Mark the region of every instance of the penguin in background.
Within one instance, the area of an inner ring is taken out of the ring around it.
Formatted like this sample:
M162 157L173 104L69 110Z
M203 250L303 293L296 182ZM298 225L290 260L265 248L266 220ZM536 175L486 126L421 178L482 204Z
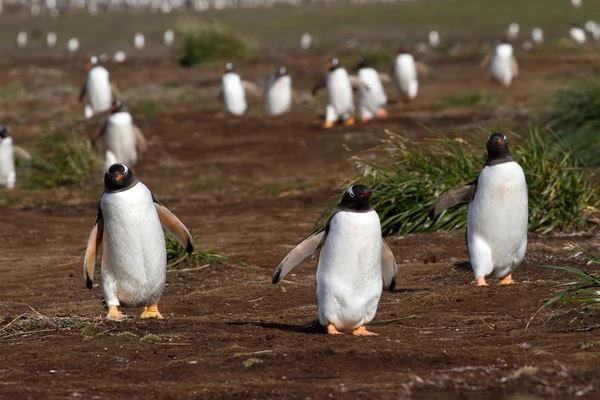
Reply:
M569 31L569 35L572 40L576 43L580 45L582 45L586 42L587 38L587 36L585 31L581 26L580 24L576 23L572 23L570 28Z
M375 316L382 291L383 283L391 292L395 288L397 276L396 262L390 249L382 236L379 216L370 203L372 192L363 185L353 185L346 190L338 206L329 218L325 225L294 248L279 265L273 277L273 284L277 284L297 265L305 259L320 250L316 275L318 315L318 324L326 327L329 334L339 334L343 331L349 331L358 336L377 335L368 331L365 327ZM310 325L318 325L316 321Z
M265 110L267 115L274 116L280 115L289 111L291 107L293 94L292 87L292 80L285 67L281 66L271 75L267 83L265 98Z
M429 69L424 64L415 62L410 47L406 46L400 48L392 66L392 73L395 85L400 93L400 100L406 102L414 100L418 93L418 72L425 75L429 73Z
M10 135L10 128L6 125L2 125L0 128L0 186L6 187L8 189L13 189L16 184L16 176L15 157L26 161L31 161L31 156L27 151L13 143L12 137Z
M93 56L85 67L88 72L87 79L80 92L79 99L80 103L87 96L88 103L85 108L85 115L88 119L98 114L108 111L112 105L113 97L119 94L115 85L111 84L110 80L109 73L104 67L100 65L98 57Z
M194 249L192 236L180 220L157 200L149 189L138 179L127 165L118 163L109 167L104 178L104 190L99 203L97 217L88 240L84 262L84 278L88 289L92 289L97 255L101 251L101 269L103 298L108 307L107 320L122 320L124 316L117 307L145 307L139 318L163 318L158 309L158 304L164 289L166 281L167 258L163 227L175 238L179 241L190 255Z
M488 73L491 79L496 81L508 88L511 84L514 78L518 77L519 71L519 67L516 59L514 55L514 50L512 45L504 38L494 43L494 48L491 55L489 53L481 63L482 68L488 67Z
M468 184L455 188L441 195L429 210L429 217L433 219L446 209L460 203L469 202L467 226L467 247L471 264L478 286L487 286L486 277L491 276L499 278L499 284L513 284L512 273L521 263L525 256L527 245L528 217L528 188L523 170L510 154L506 136L501 133L494 133L487 139L487 160L477 178Z
M101 136L105 136L106 153L105 157L107 170L112 165L116 163L122 163L127 164L133 167L137 163L138 155L146 152L147 148L147 142L142 132L133 122L131 114L123 110L123 103L119 100L115 100L111 106L110 110L110 114L102 128L95 138L92 141L93 146Z
M362 88L368 90L368 85L356 77L351 78L344 67L342 67L338 58L333 58L327 65L328 71L326 77L314 86L312 90L312 95L315 96L320 89L326 88L328 100L325 119L324 128L332 128L336 122L341 121L347 126L351 126L355 124L354 114L355 108L353 96L353 88L357 89Z
M362 122L367 122L375 117L387 117L387 111L385 107L387 103L387 97L383 86L382 81L389 81L389 76L380 73L369 65L369 63L362 57L358 62L356 67L358 79L368 86L358 88L358 109Z
M223 99L226 110L233 115L242 115L247 112L248 106L246 99L246 91L255 96L259 97L262 93L259 87L255 84L251 82L243 80L240 77L235 71L233 63L228 62L221 69L223 73L222 78L222 84L219 96Z

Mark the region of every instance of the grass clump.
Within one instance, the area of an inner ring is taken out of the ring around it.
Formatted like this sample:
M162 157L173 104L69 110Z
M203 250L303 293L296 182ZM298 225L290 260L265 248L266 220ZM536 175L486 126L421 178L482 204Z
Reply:
M428 209L442 193L476 178L485 161L486 153L482 146L472 146L461 139L438 139L425 143L416 143L398 135L390 134L390 140L380 150L386 151L390 157L372 162L360 156L354 159L362 176L355 179L355 183L361 182L373 190L372 204L380 215L383 233L403 235L410 233L463 228L467 222L467 204L450 208L433 220L428 219ZM597 212L599 197L590 181L590 174L578 166L569 153L553 141L544 141L537 131L532 131L529 141L519 144L511 143L511 153L524 169L529 188L529 230L547 232L554 229L569 230L579 230L595 226L593 221L588 218L590 212Z
M393 64L395 58L394 53L389 51L380 50L378 51L367 51L361 53L361 58L363 58L368 62L370 66L376 69L389 69Z
M165 239L167 254L168 268L172 268L182 263L196 264L194 265L199 266L202 264L209 264L221 261L227 260L226 256L221 255L208 251L199 251L195 250L192 254L187 254L184 247L175 239L165 233Z
M76 133L51 133L43 136L39 141L38 150L34 155L25 174L26 186L32 188L50 188L64 186L81 185L90 180L98 167L102 166L103 162L94 152L88 139Z
M184 36L179 63L185 67L189 67L213 61L224 61L236 59L246 56L250 53L250 46L246 40L234 32L217 25L207 25L196 30L185 34Z
M0 90L0 99L3 99L17 97L25 95L29 92L27 90L22 84L18 83L16 83L9 86L1 87Z
M129 106L129 108L132 114L144 115L151 116L162 114L164 110L161 106L156 100L152 99L147 99L143 100L140 100Z
M493 107L497 106L500 102L498 97L492 94L484 92L470 92L466 93L463 93L450 96L445 98L444 101L445 104L451 106L476 106Z
M577 81L568 88L559 91L555 94L553 106L543 117L545 124L556 133L562 144L586 165L600 165L600 79Z

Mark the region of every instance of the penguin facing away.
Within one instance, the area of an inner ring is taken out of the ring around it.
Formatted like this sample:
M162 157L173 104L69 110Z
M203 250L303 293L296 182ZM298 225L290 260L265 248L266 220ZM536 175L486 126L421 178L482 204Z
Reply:
M133 122L131 114L123 110L123 103L119 100L115 100L111 106L110 114L102 128L92 142L93 145L101 136L105 135L106 155L106 168L108 169L112 164L119 163L129 164L133 167L137 163L138 153L143 154L147 149L147 142L142 132Z
M426 74L430 71L424 64L415 62L415 60L410 51L410 47L403 47L399 49L398 54L393 64L392 70L395 85L400 93L400 100L406 102L414 100L418 93L418 73Z
M242 115L247 112L248 106L246 99L246 91L256 96L260 96L261 92L257 85L250 82L242 80L238 74L235 71L233 63L227 62L221 69L223 73L221 89L219 95L223 99L226 110L234 115Z
M134 174L125 164L114 164L107 171L104 178L104 192L100 199L96 221L89 236L84 261L84 278L88 289L92 289L97 253L101 248L101 271L103 296L108 308L107 319L120 320L124 317L117 307L144 307L141 318L163 318L158 309L158 303L165 287L167 259L162 226L185 247L188 254L192 253L194 248L192 236L180 220L157 200L151 192Z
M306 258L320 250L316 276L319 323L326 327L329 334L339 334L343 331L351 331L356 336L375 335L364 328L375 316L384 283L388 290L393 291L396 285L397 273L396 261L389 247L382 237L379 216L370 203L371 191L362 185L353 185L346 190L338 206L332 214L325 225L294 248L279 265L272 279L275 285L288 274L292 269Z
M363 58L358 61L356 69L358 78L368 86L358 88L358 109L362 121L367 122L376 116L383 117L387 117L387 111L385 107L387 103L387 97L382 82L382 74L372 68L366 60ZM384 75L384 78L390 79Z
M281 66L272 74L268 81L265 96L265 110L267 115L274 116L280 115L289 111L292 103L292 80L285 67Z
M109 110L113 100L113 95L117 95L118 91L114 85L110 81L109 73L99 62L98 57L94 56L85 67L88 72L87 79L80 92L79 99L81 102L87 95L88 103L86 107L86 117L90 118L95 115Z
M8 189L13 189L16 184L16 178L15 157L26 161L32 160L29 153L21 147L14 145L13 141L10 135L10 128L3 124L0 128L0 186L6 187Z
M481 64L483 68L488 67L488 73L491 79L497 81L505 87L509 87L511 84L514 78L518 77L519 71L519 67L516 59L514 55L514 51L513 46L505 39L496 42L492 54L485 57Z
M453 189L443 194L432 206L429 211L429 217L433 219L444 210L459 203L469 202L467 229L467 246L471 264L478 286L487 286L485 278L489 275L500 278L500 284L513 284L512 273L521 263L526 253L528 221L528 189L523 169L510 155L507 138L502 133L495 133L489 136L487 143L487 159L477 179L467 184Z

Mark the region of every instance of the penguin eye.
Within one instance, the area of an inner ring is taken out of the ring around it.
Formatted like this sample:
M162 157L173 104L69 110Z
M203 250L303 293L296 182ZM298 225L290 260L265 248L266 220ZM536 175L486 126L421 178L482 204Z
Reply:
M355 194L352 192L350 192L348 193L350 197L355 197Z

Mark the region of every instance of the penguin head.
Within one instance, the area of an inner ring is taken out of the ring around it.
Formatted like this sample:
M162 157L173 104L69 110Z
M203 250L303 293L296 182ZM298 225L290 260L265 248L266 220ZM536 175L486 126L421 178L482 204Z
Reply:
M278 78L281 77L288 75L287 67L281 66L276 70L276 73L275 73Z
M116 113L122 110L123 106L123 104L121 100L114 100L111 105L110 112L112 113Z
M411 50L411 46L405 45L398 48L398 54L410 54Z
M0 140L10 137L10 130L9 126L5 125L1 125L0 128Z
M341 66L341 64L338 58L333 58L327 65L327 67L329 71L333 71L337 69Z
M373 192L366 187L362 185L357 184L349 187L344 194L340 203L339 207L350 210L355 211L366 211L371 209L370 200Z
M94 56L93 55L90 59L90 61L86 64L85 68L87 72L88 71L95 66L98 65L99 61L98 57Z
M228 62L223 66L221 68L222 73L227 73L232 72L234 71L234 67L233 63L229 62Z
M487 142L487 146L488 160L491 160L505 158L510 155L508 147L508 143L507 139L505 135L501 133L492 133L488 138Z
M369 65L368 61L364 58L360 58L357 63L356 66L356 70L358 71L363 68L369 67Z
M105 187L105 192L114 192L126 190L134 185L138 182L138 179L127 165L119 163L117 163L110 166L106 172L104 179Z

